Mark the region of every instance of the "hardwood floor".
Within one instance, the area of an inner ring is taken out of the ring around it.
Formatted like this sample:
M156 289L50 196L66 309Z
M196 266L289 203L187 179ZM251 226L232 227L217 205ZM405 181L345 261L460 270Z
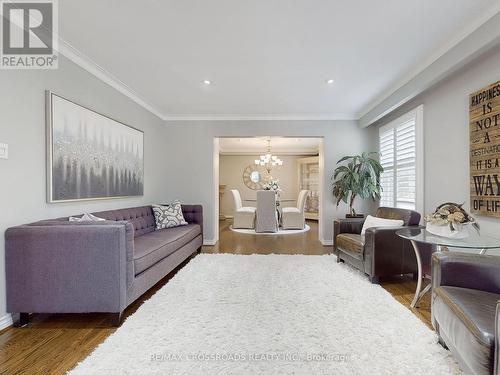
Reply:
M63 374L85 358L95 347L116 330L111 324L110 317L103 314L63 314L59 315L35 314L30 317L29 326L22 328L8 328L0 332L0 374ZM318 224L313 221L307 221L312 230L304 234L268 236L243 234L233 232L229 229L230 221L221 221L220 238L216 246L203 246L203 253L271 254L269 253L317 255L331 253L331 246L323 246L318 239ZM416 285L409 277L397 277L381 281L382 287L392 294L394 298L408 308L413 297ZM125 317L134 313L139 306L172 278L177 270L183 267L189 260L187 260L175 271L162 280L125 311ZM430 311L430 296L426 295L417 309L411 311L431 328Z
M298 254L317 255L326 254L331 251L331 247L324 247L318 239L318 223L315 221L307 221L312 230L305 233L286 235L257 235L245 234L234 232L229 229L231 220L219 221L220 229L219 241L214 247L204 247L204 252L211 253L221 253L254 254L252 253L265 254L275 253L284 254Z

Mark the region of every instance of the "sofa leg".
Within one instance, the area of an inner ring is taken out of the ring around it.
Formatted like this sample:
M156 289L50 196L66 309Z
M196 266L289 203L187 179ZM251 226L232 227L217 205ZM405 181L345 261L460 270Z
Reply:
M112 313L111 315L112 325L116 327L119 327L122 321L123 313L124 312L119 312L121 313Z
M377 276L369 276L369 279L372 284L379 284L379 277Z
M196 252L198 253L196 254L200 254L202 250L202 247L198 248Z
M19 320L15 323L15 327L24 327L28 325L29 321L29 313L20 313L19 316Z

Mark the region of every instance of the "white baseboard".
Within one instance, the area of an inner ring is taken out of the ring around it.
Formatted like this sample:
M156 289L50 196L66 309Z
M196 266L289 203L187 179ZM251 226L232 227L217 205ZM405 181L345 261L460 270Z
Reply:
M5 314L4 316L0 317L0 331L4 329L9 327L9 326L13 325L13 320L11 314Z
M333 246L333 240L330 240L320 239L321 244L324 246Z
M213 240L205 240L203 241L203 245L208 246L213 246L219 241L215 240L211 239Z

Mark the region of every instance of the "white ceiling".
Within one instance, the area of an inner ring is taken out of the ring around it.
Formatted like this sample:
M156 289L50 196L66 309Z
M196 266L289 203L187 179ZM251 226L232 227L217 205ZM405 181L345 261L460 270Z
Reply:
M223 0L142 0L65 0L59 2L60 37L87 58L99 65L102 71L140 98L140 102L165 118L330 118L357 118L398 83L403 83L423 67L499 10L497 0L295 0L249 0L245 1ZM214 83L207 87L201 83L207 78ZM329 78L336 80L331 86L324 82Z
M245 138L219 138L219 149L221 154L226 154L235 155L239 154L252 155L258 155L264 153L267 149L268 141L266 140L271 139L271 150L273 154L286 155L312 155L318 153L321 140L321 138L300 138L278 137L249 137Z

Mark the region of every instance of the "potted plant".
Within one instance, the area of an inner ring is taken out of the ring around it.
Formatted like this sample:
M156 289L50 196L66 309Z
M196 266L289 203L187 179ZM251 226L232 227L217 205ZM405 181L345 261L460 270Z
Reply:
M346 215L347 218L356 217L363 217L364 215L356 213L353 207L354 202L357 196L363 199L370 198L374 200L379 199L381 193L380 176L384 169L379 162L370 156L377 154L374 152L351 156L346 156L340 159L337 163L338 167L336 168L332 177L333 183L332 189L334 197L337 199L337 208L341 201L349 205L349 214Z

